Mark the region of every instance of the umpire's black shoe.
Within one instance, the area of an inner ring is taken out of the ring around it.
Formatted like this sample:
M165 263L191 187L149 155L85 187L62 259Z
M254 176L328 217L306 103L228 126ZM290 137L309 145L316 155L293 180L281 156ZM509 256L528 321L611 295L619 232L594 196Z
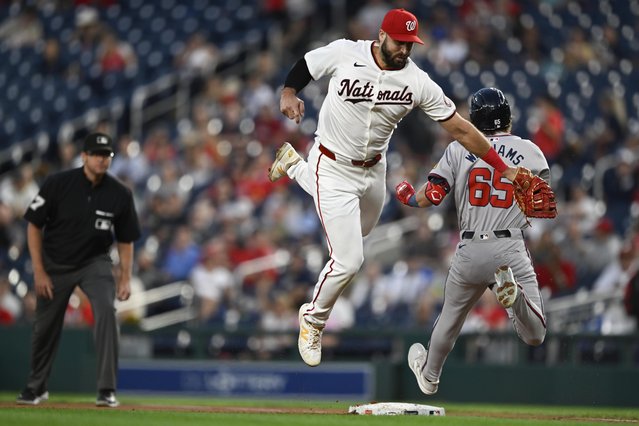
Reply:
M38 395L31 389L25 388L18 396L15 403L22 405L37 405L41 402L45 401L49 399L49 392L45 391Z
M114 408L119 406L120 404L116 398L114 392L109 390L110 391L99 391L96 401L96 406L101 407L109 407Z

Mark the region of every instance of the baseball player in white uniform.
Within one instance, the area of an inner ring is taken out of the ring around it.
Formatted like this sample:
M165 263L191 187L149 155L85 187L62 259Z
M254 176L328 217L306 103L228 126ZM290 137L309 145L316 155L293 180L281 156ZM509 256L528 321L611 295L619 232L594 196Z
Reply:
M397 199L408 205L421 207L438 206L448 192L453 191L457 211L461 239L451 263L445 286L444 304L433 330L428 349L418 342L409 348L408 361L423 393L431 395L437 392L443 365L453 347L468 313L488 287L492 288L501 304L506 308L519 337L528 345L540 345L545 338L546 326L542 300L533 266L524 241L523 229L530 225L527 219L514 201L512 184L492 168L481 161L458 142L453 142L446 149L441 159L428 175L428 182L417 191L405 180L396 187ZM509 104L503 93L495 88L483 88L471 96L470 114L471 122L486 134L495 150L510 164L524 166L548 181L550 177L548 164L540 149L530 141L511 134L511 114Z
M419 108L431 118L437 121L470 152L503 173L508 179L514 180L517 170L505 164L480 131L457 113L454 104L436 83L409 58L414 43L424 44L418 36L418 22L413 14L403 9L394 9L387 13L382 23L378 40L361 41L338 40L309 52L294 65L287 77L281 94L280 109L285 116L299 123L304 113L304 102L296 96L309 82L326 76L330 78L327 96L320 110L315 142L305 162L288 142L280 148L269 171L271 182L287 175L313 196L317 212L324 230L330 258L320 273L311 301L302 305L299 311L300 330L298 346L302 360L311 367L321 362L321 339L323 328L338 297L358 272L364 260L363 237L370 233L380 217L386 192L386 151L396 125L414 108Z

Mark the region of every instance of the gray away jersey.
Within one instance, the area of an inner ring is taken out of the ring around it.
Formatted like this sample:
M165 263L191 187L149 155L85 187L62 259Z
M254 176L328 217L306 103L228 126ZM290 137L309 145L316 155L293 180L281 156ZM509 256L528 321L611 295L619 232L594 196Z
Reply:
M454 196L458 214L459 230L494 230L512 228L523 228L527 226L526 218L518 207L514 198L514 189L511 182L482 160L466 150L458 141L449 144L439 163L429 173L446 179ZM550 175L548 163L540 149L532 142L510 134L488 136L490 143L507 164L514 167L521 166L525 167L549 182Z

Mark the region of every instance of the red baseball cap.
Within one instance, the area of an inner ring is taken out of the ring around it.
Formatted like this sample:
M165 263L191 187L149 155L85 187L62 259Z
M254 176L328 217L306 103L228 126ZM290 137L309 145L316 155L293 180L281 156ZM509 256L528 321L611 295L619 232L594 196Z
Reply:
M389 35L394 40L402 42L415 42L420 44L424 44L422 40L418 37L418 20L412 13L404 9L391 9L385 16L381 25L381 29Z

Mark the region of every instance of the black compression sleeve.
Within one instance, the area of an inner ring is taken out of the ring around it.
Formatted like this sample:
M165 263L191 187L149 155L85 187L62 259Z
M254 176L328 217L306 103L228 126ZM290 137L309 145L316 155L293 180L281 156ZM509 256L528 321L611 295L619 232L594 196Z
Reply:
M303 57L297 61L288 74L285 81L284 86L294 88L298 94L312 79L312 77L309 70L306 62Z

